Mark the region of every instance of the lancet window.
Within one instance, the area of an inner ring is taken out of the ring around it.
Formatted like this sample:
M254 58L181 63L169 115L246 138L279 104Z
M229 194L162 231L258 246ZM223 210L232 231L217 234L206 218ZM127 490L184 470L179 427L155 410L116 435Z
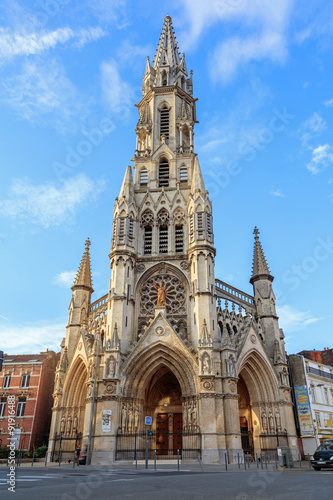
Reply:
M140 173L140 185L147 185L148 179L148 172L146 168L143 168Z
M169 216L168 212L164 209L163 209L159 212L158 216L159 238L159 252L160 254L164 254L168 253L168 246L169 220Z
M186 166L182 165L180 168L180 182L187 182L188 180L188 171Z
M165 105L162 109L160 113L160 136L164 135L166 139L169 139L169 110L167 106Z
M168 159L162 158L159 165L159 187L165 186L164 187L170 186L169 185L169 164L167 160Z
M143 251L144 255L150 255L152 252L152 238L153 222L154 218L153 214L150 210L146 210L143 214L141 220L141 226L143 226L144 233L143 238Z
M175 251L176 253L180 253L184 252L184 223L185 215L184 211L180 208L177 208L174 213L173 219L174 217L175 231Z

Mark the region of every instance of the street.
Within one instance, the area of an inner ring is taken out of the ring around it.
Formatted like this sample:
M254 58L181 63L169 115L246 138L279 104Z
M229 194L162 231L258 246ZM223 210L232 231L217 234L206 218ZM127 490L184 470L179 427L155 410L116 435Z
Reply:
M203 473L194 465L184 466L182 471L178 472L174 466L161 466L155 471L151 469L147 471L130 467L113 469L84 467L73 469L69 467L21 467L16 470L16 479L15 498L21 499L74 500L122 499L126 498L140 500L184 500L197 499L256 500L260 499L307 500L314 499L327 500L332 498L333 470L316 472L306 467L282 470L270 469L268 471L254 468L246 471L235 468L226 472L222 466L206 466ZM8 490L7 477L8 469L0 467L0 499L13 498L13 493Z

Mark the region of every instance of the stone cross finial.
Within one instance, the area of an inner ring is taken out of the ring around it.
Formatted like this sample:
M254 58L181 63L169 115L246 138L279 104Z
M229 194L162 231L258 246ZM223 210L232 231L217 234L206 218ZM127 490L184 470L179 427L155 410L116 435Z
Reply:
M256 226L254 229L253 235L254 234L256 239L258 239L260 232L258 228Z
M91 244L89 237L88 237L86 241L85 246L86 250L89 250L89 248Z

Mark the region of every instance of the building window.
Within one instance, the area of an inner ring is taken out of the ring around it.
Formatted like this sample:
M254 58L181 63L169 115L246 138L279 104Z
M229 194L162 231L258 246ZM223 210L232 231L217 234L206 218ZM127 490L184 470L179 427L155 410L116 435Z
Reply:
M169 139L169 109L166 107L168 106L164 106L160 113L160 136L164 135L166 139Z
M197 239L204 239L204 212L200 212L198 213L197 214Z
M23 375L22 378L21 383L21 387L25 388L29 386L30 375Z
M331 387L330 391L331 401L332 406L333 404L333 390Z
M152 252L152 227L148 225L144 227L144 254L146 255L150 255Z
M26 403L26 398L24 397L20 397L18 401L16 415L17 417L21 417L24 416L25 409Z
M331 427L333 426L333 414L331 413L330 412L329 417L327 423L328 426Z
M207 240L209 241L213 241L213 236L212 219L212 215L209 213L206 214L207 226Z
M160 254L164 254L168 253L168 225L164 224L159 226L159 252Z
M326 405L329 405L328 390L329 389L325 388L323 389L324 395L324 401Z
M188 171L186 166L181 166L180 169L180 182L187 182L188 180Z
M312 384L310 388L310 389L312 397L314 403L316 403L316 395L315 388Z
M128 225L128 242L129 246L134 246L134 220L131 218L129 218Z
M190 217L189 231L189 235L190 243L194 241L194 214L191 214Z
M184 234L183 225L176 225L175 228L175 252L178 253L182 253L184 250Z
M0 417L4 417L6 404L7 399L4 397L2 397L0 401Z
M147 185L148 181L148 172L146 168L143 168L140 173L140 185Z
M9 388L10 384L11 377L10 375L6 375L4 378L3 384L3 388Z
M168 187L169 185L169 164L167 160L166 159L162 159L160 162L159 167L159 187L163 187L161 186Z
M321 421L320 414L319 412L315 412L315 416L317 425L317 427L321 427Z

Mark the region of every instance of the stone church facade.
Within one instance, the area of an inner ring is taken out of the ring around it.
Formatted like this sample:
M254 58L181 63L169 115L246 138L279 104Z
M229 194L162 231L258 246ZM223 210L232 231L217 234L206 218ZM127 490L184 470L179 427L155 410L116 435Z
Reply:
M193 96L193 75L188 73L184 54L180 55L170 17L167 15L153 64L147 59L142 89L142 100L138 105L139 119L136 129L136 144L133 179L131 166L127 167L119 196L115 203L110 259L111 275L108 294L92 303L92 286L88 240L72 291L66 335L61 345L61 356L55 375L54 403L49 448L52 452L73 450L78 441L85 450L91 434L92 463L109 463L119 459L133 459L133 454L121 454L122 449L140 451L140 441L145 429L144 416L152 416L152 446L162 455L174 456L177 450L185 457L187 449L200 454L205 463L234 462L238 453L259 453L276 449L277 444L289 446L295 455L298 451L282 331L279 327L271 276L259 239L259 231L255 229L254 253L252 275L253 297L215 278L214 269L215 255L212 212L212 204L205 186L194 144L194 127L196 123L196 100Z

